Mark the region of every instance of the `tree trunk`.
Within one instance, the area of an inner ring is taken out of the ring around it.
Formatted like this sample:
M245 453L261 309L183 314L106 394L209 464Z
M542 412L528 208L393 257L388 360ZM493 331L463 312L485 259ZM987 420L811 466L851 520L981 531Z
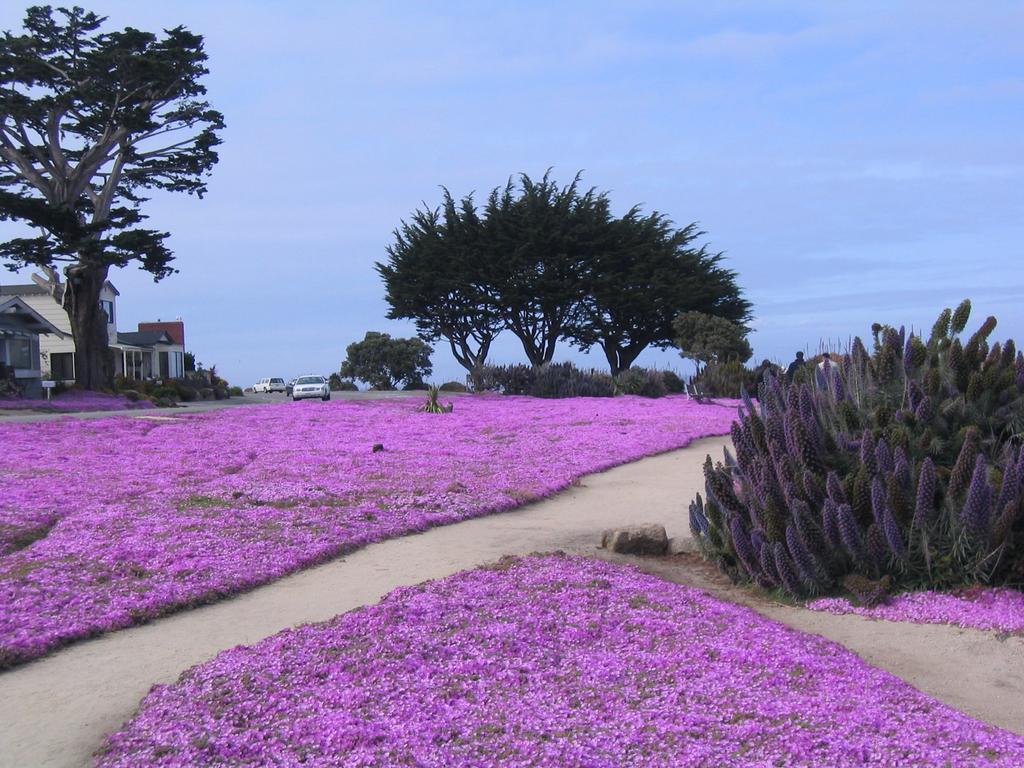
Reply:
M638 349L634 347L620 347L613 344L602 344L602 348L610 367L611 374L613 377L630 368L632 364L643 350L643 348Z
M520 340L527 358L532 367L536 368L551 362L553 358L557 342L557 333L542 336L539 340L524 332L517 332L515 328L511 328L512 333Z
M107 316L100 306L100 294L107 277L107 267L75 264L66 268L65 294L63 304L69 318L75 343L76 356L75 379L77 387L90 390L110 389L113 385L113 361L109 345Z

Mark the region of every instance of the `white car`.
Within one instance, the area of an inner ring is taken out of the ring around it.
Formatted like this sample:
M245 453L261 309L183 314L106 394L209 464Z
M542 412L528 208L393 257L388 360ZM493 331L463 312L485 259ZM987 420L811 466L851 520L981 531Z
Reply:
M292 398L295 402L301 399L315 398L319 398L324 401L330 400L331 395L328 381L323 376L313 375L305 375L297 378L294 383L292 390Z
M286 384L283 378L263 378L253 386L253 391L257 393L263 392L266 393L279 392L286 393Z

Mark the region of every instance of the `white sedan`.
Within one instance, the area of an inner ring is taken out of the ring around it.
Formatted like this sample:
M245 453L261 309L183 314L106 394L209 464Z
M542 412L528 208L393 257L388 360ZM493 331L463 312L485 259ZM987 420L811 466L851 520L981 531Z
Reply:
M295 402L301 399L315 398L319 398L325 401L330 400L330 390L328 382L324 377L315 375L299 376L295 381L292 390L292 398Z

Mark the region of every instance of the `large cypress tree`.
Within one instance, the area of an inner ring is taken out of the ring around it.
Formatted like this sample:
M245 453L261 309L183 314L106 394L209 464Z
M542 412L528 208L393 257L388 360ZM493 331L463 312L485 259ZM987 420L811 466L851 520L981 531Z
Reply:
M59 280L57 267L62 264L66 281L54 288L69 316L77 352L76 382L93 390L111 385L113 363L108 349L107 320L98 299L111 267L124 267L134 263L159 279L173 273L173 255L165 243L168 233L142 227L144 192L156 189L200 195L207 191L205 178L217 160L218 130L223 128L223 117L204 100L206 90L201 80L207 73L203 38L177 26L160 36L128 27L119 31L101 31L105 18L78 7L56 9L46 6L27 9L23 35L7 31L0 39L0 218L25 223L39 232L37 236L12 238L0 244L0 256L11 267L37 266Z
M479 372L486 361L492 341L501 329L501 320L492 309L485 291L490 253L482 238L482 224L470 196L458 202L445 190L441 210L426 208L418 210L394 232L394 242L387 247L388 261L375 265L385 284L390 319L413 319L421 337L428 341L447 340L454 358L473 375Z
M596 344L603 350L613 375L629 368L642 351L651 346L662 348L673 346L676 335L672 321L682 312L698 311L741 324L750 318L750 305L735 282L736 273L721 266L722 255L709 252L706 246L697 246L696 241L702 234L694 223L677 230L663 214L655 213L644 216L635 207L621 218L609 222L603 247L598 249L582 279L583 298L569 333L577 346L585 349Z

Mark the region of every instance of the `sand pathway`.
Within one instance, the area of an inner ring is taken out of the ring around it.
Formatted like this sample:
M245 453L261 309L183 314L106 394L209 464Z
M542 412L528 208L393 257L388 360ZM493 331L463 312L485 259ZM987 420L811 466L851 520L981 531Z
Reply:
M513 554L553 550L593 554L599 529L634 522L662 522L672 536L687 536L684 505L702 485L700 466L705 453L719 454L725 438L711 438L684 449L585 477L579 485L551 498L511 512L467 521L370 546L349 556L297 574L235 598L75 645L0 676L0 766L46 768L89 765L91 752L132 713L152 683L172 682L180 672L233 645L251 643L291 625L322 620L377 600L393 588L444 576ZM944 627L869 621L857 616L830 616L754 600L686 557L648 560L643 567L673 579L706 587L728 599L747 603L773 618L842 643L870 662L901 676L920 689L980 719L1024 735L1024 638L997 639L994 634Z

